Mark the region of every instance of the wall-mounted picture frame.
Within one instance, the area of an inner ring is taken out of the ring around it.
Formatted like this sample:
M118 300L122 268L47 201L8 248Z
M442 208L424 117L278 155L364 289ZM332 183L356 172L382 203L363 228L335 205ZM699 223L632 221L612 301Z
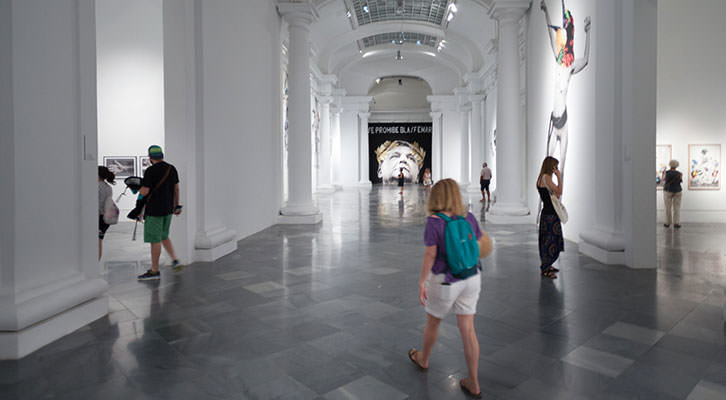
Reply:
M672 157L672 146L668 144L669 145L656 145L656 190L662 190L664 185L664 176L665 172L669 169L669 163Z
M150 158L147 156L140 156L138 157L139 163L138 169L140 176L144 177L143 176L143 175L146 169L151 166Z
M688 186L689 190L720 190L720 184L721 144L689 144L689 153Z
M116 178L123 178L136 175L136 156L104 156L103 158L104 164L108 169L116 175Z

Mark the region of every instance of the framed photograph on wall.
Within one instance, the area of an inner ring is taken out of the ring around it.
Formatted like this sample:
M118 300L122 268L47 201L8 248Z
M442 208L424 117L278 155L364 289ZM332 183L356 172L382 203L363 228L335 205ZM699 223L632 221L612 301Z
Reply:
M147 156L138 156L139 164L138 170L141 177L143 177L143 175L146 169L151 166L150 158Z
M720 190L720 184L721 144L689 144L689 157L688 186L689 190Z
M672 149L671 145L656 145L656 187L658 190L662 190L664 185L664 176L665 172L669 169L669 162L672 156Z
M115 174L117 178L123 178L136 175L136 156L104 156L103 158L104 164L109 170Z

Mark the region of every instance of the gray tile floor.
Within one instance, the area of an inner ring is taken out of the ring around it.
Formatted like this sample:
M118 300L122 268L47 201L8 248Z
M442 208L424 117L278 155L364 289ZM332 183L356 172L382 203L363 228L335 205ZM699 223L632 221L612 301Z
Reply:
M112 227L105 245L104 266L108 269L110 315L18 361L0 361L0 398L11 399L464 399L457 385L466 368L454 316L444 319L429 371L422 373L407 360L406 350L420 344L425 315L417 300L417 281L423 249L424 195L408 188L402 200L393 186L367 192L345 191L316 198L326 217L319 226L274 226L239 242L239 250L213 263L194 263L177 272L165 268L160 282L136 282L134 275L148 264L147 248L140 241L130 242L130 224ZM563 270L556 282L539 278L535 227L487 224L476 194L471 199L473 212L496 240L495 251L484 263L483 289L475 322L481 347L479 379L487 399L726 399L726 340L721 306L726 278L726 225L685 225L680 231L658 229L658 270L637 270L603 265L578 253L575 244L568 242L558 265Z

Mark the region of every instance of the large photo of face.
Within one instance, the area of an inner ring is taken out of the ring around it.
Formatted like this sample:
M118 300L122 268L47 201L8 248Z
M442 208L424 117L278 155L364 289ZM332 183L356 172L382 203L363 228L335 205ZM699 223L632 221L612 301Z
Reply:
M395 140L393 141L387 141L376 149L376 157L378 161L378 166L377 177L385 184L397 182L401 173L404 178L404 182L410 183L418 181L419 174L422 168L426 153L416 142L412 143L402 140Z
M372 183L397 184L401 173L405 183L420 183L424 170L431 167L431 131L432 125L429 121L420 123L369 123L368 129L369 133L370 165L369 175Z

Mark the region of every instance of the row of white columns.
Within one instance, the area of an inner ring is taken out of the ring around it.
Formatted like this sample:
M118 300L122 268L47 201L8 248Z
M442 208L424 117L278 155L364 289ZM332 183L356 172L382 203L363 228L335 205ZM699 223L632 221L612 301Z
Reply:
M497 114L498 128L497 170L497 203L491 212L496 215L515 216L527 215L529 211L525 205L521 182L524 177L524 158L519 153L523 139L520 122L520 66L518 50L518 22L529 6L529 0L495 1L489 14L498 21L499 30L498 79ZM282 209L283 221L316 223L321 220L320 212L312 203L311 146L309 138L310 82L309 54L310 48L309 33L310 25L317 17L313 6L308 3L280 3L278 8L289 25L289 136L289 199ZM461 133L460 164L460 185L476 190L483 149L482 106L484 98L480 93L471 94L465 90L457 94ZM331 130L342 136L342 129L338 126L331 128L330 104L334 100L329 96L321 96L321 149L317 182L321 191L331 190L335 179L331 160L333 152ZM370 115L367 109L358 111L356 124L358 155L358 185L370 185L368 174L368 141L367 128ZM434 152L433 160L435 177L439 179L444 162L441 154L443 134L440 111L432 112ZM343 111L338 107L336 114Z

